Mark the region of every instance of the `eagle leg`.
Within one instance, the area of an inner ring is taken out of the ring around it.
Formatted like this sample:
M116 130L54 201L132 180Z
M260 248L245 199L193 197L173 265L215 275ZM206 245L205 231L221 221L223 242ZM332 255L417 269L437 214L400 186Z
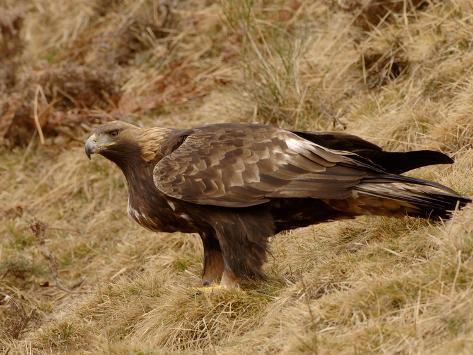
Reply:
M220 284L221 288L238 288L240 284L240 280L238 278L229 268L225 268L222 277Z
M243 228L237 228L240 226L222 224L222 230L216 232L222 252L223 260L223 273L220 285L227 288L235 287L252 280L263 280L265 277L262 270L262 266L266 259L267 237L263 234L254 233L249 234L247 229Z
M209 223L206 233L201 235L204 245L204 281L207 275L215 275L218 269L218 276L221 280L220 285L227 288L239 285L248 281L262 280L265 278L262 270L262 266L266 259L268 237L274 234L275 229L271 216L266 210L252 209L238 212L219 209L210 209L206 215L199 217ZM218 251L218 259L214 251ZM210 280L215 281L215 276Z
M218 240L208 233L201 233L200 235L203 243L204 253L204 262L202 278L202 286L208 286L214 283L218 283L222 277L222 275L224 272L224 263L222 254Z

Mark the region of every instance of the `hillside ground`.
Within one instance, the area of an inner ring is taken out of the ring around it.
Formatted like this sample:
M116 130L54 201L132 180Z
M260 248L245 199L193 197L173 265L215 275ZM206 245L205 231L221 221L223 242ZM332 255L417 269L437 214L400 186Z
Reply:
M455 212L452 219L438 224L412 218L396 219L373 217L321 224L281 234L271 239L271 256L265 267L269 280L251 288L205 294L195 290L201 271L202 248L196 235L150 233L132 222L126 214L127 195L125 182L118 169L99 157L87 160L81 143L96 123L117 117L146 126L188 127L211 122L264 122L297 129L347 131L392 150L439 149L456 160L452 166L435 166L417 170L409 174L443 183L468 196L473 196L473 3L469 0L302 1L105 0L4 0L0 4L0 233L0 352L12 354L74 353L151 354L175 352L232 354L261 353L317 353L324 354L405 353L473 353L473 207Z

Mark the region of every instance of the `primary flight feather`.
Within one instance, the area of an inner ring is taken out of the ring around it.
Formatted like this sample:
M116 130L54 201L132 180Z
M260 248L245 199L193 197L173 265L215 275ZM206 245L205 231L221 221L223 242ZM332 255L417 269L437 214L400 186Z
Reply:
M129 215L141 225L153 231L199 233L203 241L204 253L203 285L218 282L223 286L236 285L245 280L263 278L261 268L266 259L268 237L282 231L317 223L368 214L400 217L406 215L427 218L449 218L450 211L471 201L448 188L433 182L402 176L400 173L425 165L453 163L451 159L442 153L427 150L411 152L385 152L381 148L358 137L342 133L290 131L268 125L250 124L215 124L189 129L141 128L116 120L98 127L86 141L85 148L87 156L97 152L115 163L123 172L128 183L129 197Z

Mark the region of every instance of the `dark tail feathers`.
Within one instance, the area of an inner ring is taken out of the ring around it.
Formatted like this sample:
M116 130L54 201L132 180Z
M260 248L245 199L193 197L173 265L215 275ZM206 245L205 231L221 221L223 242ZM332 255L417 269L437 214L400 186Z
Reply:
M407 152L387 152L382 150L382 148L359 137L341 132L314 132L294 131L292 132L303 138L330 149L350 151L370 160L388 172L394 174L398 174L424 166L439 164L450 164L454 161L445 154L439 152L427 150L423 150Z
M355 188L362 195L376 197L380 198L386 201L398 201L398 211L403 211L409 215L418 217L429 218L449 218L453 210L464 207L467 204L472 202L471 199L464 197L447 187L440 184L420 179L393 175L387 175L380 178L367 179ZM389 208L393 206L388 204Z
M453 159L443 153L435 151L424 150L405 152L390 152L370 150L368 151L357 151L356 153L359 155L369 159L390 173L399 174L421 167L430 165L441 164L453 164Z

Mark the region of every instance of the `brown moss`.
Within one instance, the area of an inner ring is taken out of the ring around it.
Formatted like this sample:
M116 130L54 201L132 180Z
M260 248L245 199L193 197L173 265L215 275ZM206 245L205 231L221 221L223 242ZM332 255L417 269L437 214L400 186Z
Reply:
M355 16L354 24L365 30L371 30L375 27L384 22L391 22L396 15L410 16L411 18L413 12L426 7L429 2L425 0L353 0L340 0L336 2L344 10L351 13Z
M373 50L367 50L362 53L361 60L361 64L366 83L370 89L384 85L400 76L401 74L405 73L408 68L408 62L403 54L402 49L393 47L391 50L380 52Z

